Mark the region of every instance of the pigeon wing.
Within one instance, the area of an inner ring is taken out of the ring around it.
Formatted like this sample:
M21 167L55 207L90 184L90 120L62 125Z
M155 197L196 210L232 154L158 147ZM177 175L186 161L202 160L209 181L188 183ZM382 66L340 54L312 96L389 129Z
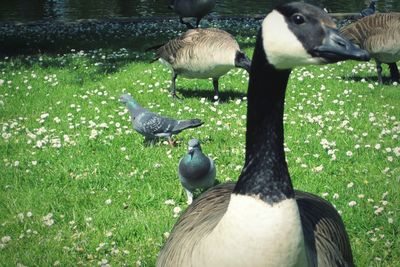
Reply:
M173 119L161 116L155 113L150 112L146 112L139 115L136 120L135 125L135 130L147 136L152 137L158 137L169 136L177 123L177 121Z

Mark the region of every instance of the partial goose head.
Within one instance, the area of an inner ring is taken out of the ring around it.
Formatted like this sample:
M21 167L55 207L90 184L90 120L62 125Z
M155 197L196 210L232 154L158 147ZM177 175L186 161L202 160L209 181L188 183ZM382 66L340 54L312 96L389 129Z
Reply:
M284 5L277 8L270 13L263 21L262 26L261 36L263 48L269 63L278 69L289 69L303 65L330 63L341 60L350 59L358 59L361 53L366 53L357 49L350 43L339 35L335 24L326 12L321 13L320 9L313 6L309 6L305 9L303 4L297 3L293 3L290 5Z
M156 59L159 59L172 70L172 76L171 91L173 96L176 97L176 90L175 81L178 75L188 78L213 79L214 92L217 99L219 95L219 78L233 68L238 67L249 71L251 62L250 60L240 48L238 43L232 35L225 31L213 28L206 29L195 29L189 30L182 35L157 48Z
M285 159L283 140L283 119L285 90L291 69L296 66L329 63L347 59L368 60L368 53L356 47L337 33L332 22L324 11L305 3L289 3L275 8L264 20L256 42L251 68L248 92L248 109L246 139L246 154L244 166L236 185L225 184L212 188L197 199L193 203L177 222L159 256L156 266L238 266L243 267L280 266L353 266L351 250L347 235L340 217L332 205L315 195L294 191Z

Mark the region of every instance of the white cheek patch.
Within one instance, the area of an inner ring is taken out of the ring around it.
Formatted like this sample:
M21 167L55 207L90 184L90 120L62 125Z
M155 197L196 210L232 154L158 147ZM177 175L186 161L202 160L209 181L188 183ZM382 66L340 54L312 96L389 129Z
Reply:
M307 52L302 44L288 26L283 15L275 10L267 15L262 24L262 37L264 50L266 54L268 62L278 69L290 69L300 65L306 65L317 64L322 61L318 58L314 58Z

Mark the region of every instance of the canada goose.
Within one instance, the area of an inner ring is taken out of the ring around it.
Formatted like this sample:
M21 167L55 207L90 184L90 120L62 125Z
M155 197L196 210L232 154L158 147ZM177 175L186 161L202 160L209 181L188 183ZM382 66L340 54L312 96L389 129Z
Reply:
M376 10L376 6L375 8L376 2L378 0L371 0L370 4L368 8L362 10L360 13L361 16L364 17L374 14Z
M399 73L396 62L400 60L400 13L378 13L363 18L355 22L344 27L340 30L341 34L351 41L355 43L370 53L371 57L375 59L377 67L378 82L382 84L382 70L381 63L385 63L389 65L391 77L392 80L399 82Z
M212 78L215 94L214 98L218 99L219 95L218 89L219 85L219 78L231 69L235 67L243 68L249 71L251 61L240 49L238 44L232 35L222 30L211 28L206 29L195 29L189 30L179 37L169 41L164 45L153 48L157 48L155 61L158 59L172 69L172 76L171 93L173 97L177 97L176 92L176 87L175 82L178 75L188 78L198 78L203 79Z
M173 10L179 15L181 23L186 25L189 29L193 29L193 26L188 22L183 21L183 17L192 17L196 18L196 27L197 29L201 19L206 15L214 8L216 1L214 0L169 0L169 7Z
M145 140L153 142L157 138L163 137L168 139L171 145L172 141L171 137L173 134L177 134L186 129L198 127L204 123L199 119L183 120L178 120L171 118L162 116L156 113L150 111L140 106L140 104L132 98L132 96L128 94L123 94L120 98L120 102L126 105L130 114L133 128L139 133L145 136Z
M188 199L187 203L191 204L193 200L193 192L197 189L205 190L213 186L215 181L216 172L216 168L213 160L202 152L200 141L197 139L191 139L188 143L189 146L188 153L181 158L178 165L178 174L181 182L186 192Z
M293 190L284 153L283 121L285 90L291 70L294 66L329 63L347 59L369 60L368 52L358 48L339 35L333 22L327 14L320 9L305 3L289 3L276 7L263 21L257 39L252 61L248 91L248 99L245 164L236 185L231 183L219 185L207 191L194 201L176 223L158 257L157 266L161 267L200 266L258 267L273 266L353 266L352 251L344 225L339 215L333 206L323 199L313 194Z

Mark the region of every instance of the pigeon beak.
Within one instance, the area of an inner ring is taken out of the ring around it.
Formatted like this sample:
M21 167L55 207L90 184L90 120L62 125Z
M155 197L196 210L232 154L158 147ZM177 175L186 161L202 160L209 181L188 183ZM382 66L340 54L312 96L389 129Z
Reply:
M189 150L188 153L191 157L191 160L193 158L194 150L194 148L189 146Z

